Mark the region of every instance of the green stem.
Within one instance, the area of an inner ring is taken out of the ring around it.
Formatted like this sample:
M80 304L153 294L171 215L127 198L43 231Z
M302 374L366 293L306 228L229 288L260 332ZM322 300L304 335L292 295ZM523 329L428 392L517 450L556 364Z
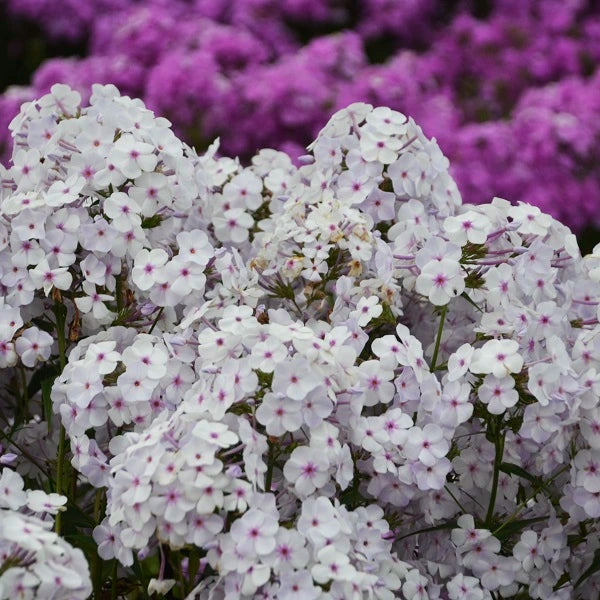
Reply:
M0 436L15 448L33 464L43 473L47 470L36 458L23 447L13 440L10 436L6 434L0 429ZM49 477L50 482L53 484L51 477Z
M440 346L441 342L443 328L446 314L447 310L447 304L442 307L440 317L440 321L437 334L434 351L433 353L432 362L430 370L433 371L435 370Z
M185 598L186 594L186 590L185 579L183 574L182 561L182 557L179 552L175 554L176 566L176 570L178 579L181 589L181 599Z
M119 317L123 308L123 281L120 274L115 276L116 286L115 293L116 299L117 313L117 317Z
M19 562L10 556L9 558L5 559L3 563L0 566L0 577L7 571L13 567L15 566L19 566Z
M446 491L457 505L464 514L468 514L468 511L462 505L458 499L455 496L447 485L444 488Z
M499 477L500 467L502 463L505 438L505 432L500 432L502 421L502 414L496 419L494 420L496 425L494 433L495 433L495 452L493 478L489 505L485 521L486 528L489 528L492 520L496 501Z
M54 312L56 319L57 341L58 342L60 367L62 372L66 365L66 338L65 334L66 312L66 307L60 302L56 301L54 307Z
M297 303L295 299L296 298L290 298L290 299L297 310L300 317L302 318L304 313L303 312L299 305Z
M56 327L59 352L59 358L61 373L66 365L66 339L65 334L66 312L66 307L59 302L55 300L54 311L56 319ZM64 470L66 438L66 432L61 422L57 454L57 463L56 492L61 495L64 485ZM62 529L62 515L60 511L56 516L55 525L55 530L58 535L61 535Z
M274 462L274 445L268 440L268 448L267 469L265 481L265 492L268 493L271 491L271 487L273 474Z
M161 307L159 310L157 315L151 327L148 332L148 334L151 334L161 317L164 309L164 307Z
M72 468L71 467L70 480L71 495L71 499L74 503L76 501L77 489L78 473L76 469Z
M190 554L188 566L189 586L189 592L194 588L196 576L197 575L200 563L198 554L196 551L192 550Z
M93 552L90 563L92 573L93 585L93 596L94 600L101 600L102 594L102 564L98 555L97 552Z
M437 526L433 526L411 532L404 535L396 538L396 541L400 541L419 534L423 533L427 533L439 531L449 529L454 529L457 525L457 520L452 520Z
M118 562L115 557L113 564L111 580L111 600L117 600L117 578Z
M102 575L103 563L100 559L96 548L92 553L91 567L94 593L93 594L94 600L101 600L102 596L103 580ZM95 523L99 525L102 519L103 506L102 508L103 493L103 489L97 489L95 493L93 512L93 518Z
M97 489L95 493L94 506L93 512L94 520L97 524L100 524L102 515L102 503L103 489Z
M65 445L66 445L66 432L64 427L61 423L57 454L57 465L56 488L56 493L62 494L64 471ZM58 535L61 535L62 529L62 513L58 512L56 516L55 525L55 530Z
M548 480L537 487L515 510L497 529L492 532L492 535L496 536L502 529L516 519L527 505L529 501L533 499L542 489L566 471L570 469L570 464L563 467Z
M24 421L28 422L30 417L29 408L29 397L25 370L22 365L19 369L21 377L22 387L22 395L23 409Z

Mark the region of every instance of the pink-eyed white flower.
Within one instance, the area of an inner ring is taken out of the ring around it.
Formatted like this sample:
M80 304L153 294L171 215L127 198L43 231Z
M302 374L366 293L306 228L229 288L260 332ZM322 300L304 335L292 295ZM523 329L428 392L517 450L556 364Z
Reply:
M450 600L484 600L484 592L481 588L477 578L458 573L446 584L446 587Z
M134 179L140 176L144 172L153 171L157 163L157 159L152 145L140 141L130 134L123 134L115 143L108 155L109 159L121 173L130 179Z
M431 423L427 423L422 430L420 427L413 427L409 429L404 451L409 458L413 460L418 460L427 466L433 466L441 458L446 455L450 447L448 440L444 436L444 431L437 424Z
M383 308L380 303L379 297L372 296L368 298L362 297L359 301L355 310L350 313L350 316L356 319L360 327L364 327L372 320L378 317L382 314Z
M470 210L456 216L449 216L444 222L444 229L447 234L450 241L463 247L467 242L474 244L484 244L488 235L491 231L491 225L489 219L484 215L475 211Z
M423 267L416 281L416 291L421 294L428 297L432 304L439 306L448 304L451 298L455 297L461 294L465 290L464 276L461 271L458 263L444 258L442 261L431 261Z
M161 269L166 263L168 259L168 255L164 250L155 248L150 251L145 249L136 254L132 275L133 282L142 290L147 290L151 288L157 280L157 276Z
M237 547L242 554L253 556L255 555L262 556L271 554L276 549L276 535L279 527L277 517L269 511L267 506L264 510L257 508L252 508L245 513L242 517L234 522L231 527L231 536Z
M513 547L513 555L521 564L522 568L527 572L531 571L534 568L540 568L544 565L545 561L544 557L541 554L538 545L538 536L536 532L532 531L526 531L521 534L520 541Z
M12 510L18 510L27 503L27 494L24 490L24 483L23 478L16 472L6 467L2 469L0 477L0 508L8 508Z
M33 269L29 271L30 277L37 288L43 288L46 297L52 288L54 287L60 290L67 290L70 286L72 282L72 276L67 267L59 267L54 269L50 268L48 262L45 258Z
M448 360L448 381L455 381L461 378L469 369L470 364L474 349L470 344L466 343L458 348L453 354L451 354Z
M317 556L319 562L311 568L311 573L314 580L318 583L326 583L331 580L354 581L357 576L356 570L350 563L349 557L344 553L337 550L333 544L320 549Z
M52 336L36 327L30 327L23 332L17 339L15 343L15 348L25 366L32 368L37 361L45 361L50 357L52 346L54 341Z
M41 490L27 490L27 505L29 509L36 513L46 513L54 515L61 511L66 510L65 504L68 502L66 496L54 493L47 493Z
M500 379L511 373L519 373L523 367L524 359L519 353L519 344L515 340L507 339L501 339L499 340L489 340L481 347L474 351L469 369L472 373L491 374Z
M401 139L393 137L386 133L380 133L375 127L367 125L362 129L362 133L360 141L360 149L362 157L367 161L378 161L384 164L389 164L395 161L398 155L398 151L402 145Z
M289 459L285 463L283 472L286 479L293 484L296 491L301 497L307 496L325 485L329 479L329 475L328 470L329 466L328 462L318 449L305 446L300 446L293 451Z
M514 389L515 385L515 381L513 377L507 376L499 378L490 374L485 377L478 391L479 398L487 407L488 411L492 414L499 415L505 412L509 408L513 407L518 402L519 396L517 390Z
M574 466L576 469L576 477L575 481L576 485L581 486L587 491L594 494L600 492L600 451L583 449L579 451L575 457Z
M222 215L214 216L213 221L215 228L215 235L220 242L231 242L235 244L240 244L247 240L249 234L249 230L252 226L254 222L251 216L242 208L233 208L225 211Z

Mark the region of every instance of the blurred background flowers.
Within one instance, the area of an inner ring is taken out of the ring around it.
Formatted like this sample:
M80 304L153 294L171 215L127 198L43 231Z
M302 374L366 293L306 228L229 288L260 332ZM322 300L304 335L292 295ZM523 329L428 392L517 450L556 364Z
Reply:
M220 135L223 152L238 155L243 162L261 147L281 148L297 158L335 110L357 100L388 106L415 117L428 136L435 136L451 163L451 171L466 202L483 202L497 196L534 203L575 229L584 251L600 239L600 32L600 3L596 0L143 0L0 0L0 158L7 163L12 149L7 127L22 103L45 93L55 82L66 82L89 97L92 82L113 83L125 94L142 97L150 108L171 120L177 133L200 150Z

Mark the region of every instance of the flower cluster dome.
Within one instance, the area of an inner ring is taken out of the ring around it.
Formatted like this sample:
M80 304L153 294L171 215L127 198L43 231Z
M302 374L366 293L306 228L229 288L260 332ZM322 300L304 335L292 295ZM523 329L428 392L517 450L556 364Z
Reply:
M24 107L11 126L16 144L11 168L3 170L0 206L0 361L25 403L10 432L10 460L0 480L0 505L13 512L0 525L0 590L14 590L19 572L29 582L29 558L3 545L17 527L33 527L50 547L63 542L22 509L26 502L19 473L33 481L45 481L44 465L58 468L55 489L76 506L93 506L93 521L81 527L92 535L102 561L118 560L120 577L174 597L277 600L402 599L491 600L501 598L586 599L599 593L595 539L600 525L600 249L582 259L571 231L535 207L498 198L479 206L463 204L445 156L412 119L388 108L355 103L333 115L297 167L282 151L260 150L247 165L218 154L218 142L203 157L177 139L167 122L111 86L97 86L87 107L70 88L55 85L50 94ZM68 569L81 559L78 551L65 549L61 559ZM68 444L72 485L64 486ZM30 511L54 514L58 496L45 508ZM78 590L90 591L79 570ZM34 585L47 585L40 574Z

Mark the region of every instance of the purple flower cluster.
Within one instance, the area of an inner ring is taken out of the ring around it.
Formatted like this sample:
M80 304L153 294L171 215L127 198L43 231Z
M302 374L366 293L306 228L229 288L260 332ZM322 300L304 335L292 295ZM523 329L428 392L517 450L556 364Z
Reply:
M55 58L47 60L35 73L30 88L6 91L0 98L0 131L5 131L20 102L47 92L55 82L66 82L85 95L95 82L116 84L125 94L142 97L151 109L170 118L177 134L201 149L220 136L223 151L247 159L260 147L271 146L298 157L323 125L330 111L358 100L391 107L415 115L428 135L435 136L452 163L452 172L466 201L480 203L496 193L534 203L576 229L593 222L600 226L600 171L592 149L600 136L600 79L595 73L600 57L600 6L591 0L496 0L484 16L474 1L448 3L440 0L359 0L355 2L302 0L213 0L173 1L97 0L60 7L65 20L55 18L57 0L6 0L10 14L35 20L52 36L74 40L89 35L89 55L83 58ZM388 53L386 62L373 63L382 47ZM0 138L0 151L6 156L10 143Z
M596 150L600 134L600 72L588 80L572 77L545 87L528 91L518 103L511 120L468 125L461 128L447 150L455 159L454 175L460 183L462 194L471 201L482 202L492 191L504 197L523 198L579 230L591 223L600 224L598 209L600 205L600 173Z

